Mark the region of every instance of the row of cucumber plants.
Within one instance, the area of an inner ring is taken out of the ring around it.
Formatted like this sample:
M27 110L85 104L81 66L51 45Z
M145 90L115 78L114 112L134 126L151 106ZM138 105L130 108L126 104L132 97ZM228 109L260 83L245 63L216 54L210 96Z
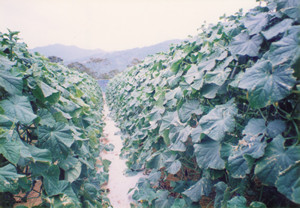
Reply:
M108 179L107 168L100 165L96 166L97 158L101 161L99 154L101 150L111 148L99 142L103 127L102 115L103 102L102 93L97 81L84 73L69 69L61 65L49 62L49 60L37 54L32 54L28 52L26 44L18 42L18 32L7 33L0 33L0 207L11 207L28 200L34 191L43 202L37 207L107 207L111 205L105 195L105 191L101 187Z
M299 45L300 21L299 1L291 0L267 0L245 14L240 11L230 17L221 16L221 21L216 24L202 27L199 35L171 48L168 53L161 53L148 57L139 65L129 68L111 80L106 91L107 100L122 132L123 144L122 155L126 158L129 172L144 170L148 177L141 179L131 191L139 207L165 207L169 208L211 206L218 207L293 207L300 204L300 135L299 131L300 117L300 82L300 49Z

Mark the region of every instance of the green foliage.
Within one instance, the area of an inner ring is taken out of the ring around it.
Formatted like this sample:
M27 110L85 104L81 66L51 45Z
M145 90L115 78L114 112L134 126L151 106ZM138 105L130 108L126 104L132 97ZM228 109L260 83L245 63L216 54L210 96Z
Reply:
M149 178L141 180L133 190L133 198L138 201L140 207L155 207L159 206L178 207L199 207L203 196L214 197L214 207L258 207L275 206L289 207L299 203L299 176L300 135L299 131L300 117L299 83L300 43L299 1L280 0L270 1L264 6L258 6L244 15L241 11L232 16L225 17L217 25L203 26L202 31L198 36L179 45L171 47L169 52L148 57L141 63L128 69L110 81L106 92L107 100L123 134L124 146L122 153L127 159L128 168L132 170L146 170L150 173Z
M18 43L17 32L9 32L8 34L0 33L0 193L1 197L9 197L22 191L26 196L21 200L25 200L34 188L36 181L42 181L40 195L47 206L54 207L108 207L109 203L101 187L108 179L107 168L98 167L99 171L96 170L96 160L101 150L108 147L99 142L103 129L102 112L103 104L102 93L96 80L85 74L51 62L43 57L28 53L25 43ZM12 201L4 206L11 206L16 201Z

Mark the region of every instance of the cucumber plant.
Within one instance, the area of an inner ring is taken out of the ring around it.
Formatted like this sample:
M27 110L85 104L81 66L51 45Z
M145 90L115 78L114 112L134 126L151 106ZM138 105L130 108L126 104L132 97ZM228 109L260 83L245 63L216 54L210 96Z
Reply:
M300 122L299 84L300 52L299 41L300 27L300 2L291 0L269 0L244 14L240 11L234 15L222 18L216 25L202 26L200 34L176 46L172 46L168 52L147 57L141 64L131 67L111 80L106 91L107 100L113 112L114 117L122 131L124 142L122 154L126 159L129 171L137 171L144 170L149 176L140 180L132 191L139 207L198 207L208 200L215 207L292 207L300 204L299 182L300 166L299 126Z
M105 191L101 186L107 182L109 176L102 165L96 166L96 161L101 150L112 148L99 142L103 127L102 113L103 103L102 93L97 81L86 74L70 69L58 64L50 63L49 60L37 54L32 54L28 52L26 44L18 42L18 32L9 31L9 33L0 33L0 207L11 207L18 202L24 202L28 200L32 192L37 192L43 201L40 207L109 207L110 203L105 195Z

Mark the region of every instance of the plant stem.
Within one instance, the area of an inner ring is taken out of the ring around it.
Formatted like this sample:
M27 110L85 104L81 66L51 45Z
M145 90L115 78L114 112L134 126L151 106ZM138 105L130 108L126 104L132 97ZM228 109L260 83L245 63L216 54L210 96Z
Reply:
M258 109L261 115L266 122L267 120L263 114L261 110L262 109Z
M260 201L261 201L263 193L264 186L262 186L260 190L259 202Z

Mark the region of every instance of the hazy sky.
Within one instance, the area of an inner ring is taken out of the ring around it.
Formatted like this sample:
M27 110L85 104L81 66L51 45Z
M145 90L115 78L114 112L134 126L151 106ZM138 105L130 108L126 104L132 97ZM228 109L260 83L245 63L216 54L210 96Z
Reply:
M99 48L108 51L127 49L155 44L166 40L175 39L182 39L186 38L190 35L197 35L197 29L202 25L205 20L208 23L216 23L219 17L226 13L226 15L234 14L242 7L246 12L258 4L253 0L0 0L0 31L5 33L8 29L20 31L20 37L28 44L29 48L57 43L68 45L75 45L82 48L93 49Z

